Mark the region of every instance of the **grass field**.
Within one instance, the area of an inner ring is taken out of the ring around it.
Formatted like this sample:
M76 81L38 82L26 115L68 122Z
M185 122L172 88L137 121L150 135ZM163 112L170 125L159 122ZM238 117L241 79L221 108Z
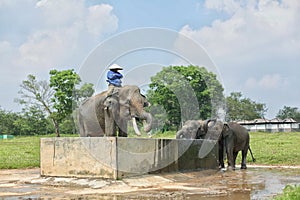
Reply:
M300 141L300 132L294 132L290 133L250 133L251 140L250 141L251 148L256 159L256 164L273 165L296 165L300 166L300 155L299 151ZM29 168L35 167L39 167L40 161L39 153L40 141L39 143L41 137L54 137L54 135L48 135L46 136L42 136L16 137L13 139L8 139L0 140L0 169ZM154 138L175 138L175 132L167 132L163 134L158 134L154 135ZM75 137L78 135L62 135L62 137ZM251 156L248 155L248 163L251 163ZM240 163L240 154L238 157L237 164Z
M9 169L28 168L39 167L40 165L40 138L43 137L55 137L55 135L48 135L46 136L19 136L15 137L12 139L4 139L0 140L0 169ZM62 135L62 137L64 137L68 136L74 137L74 135Z

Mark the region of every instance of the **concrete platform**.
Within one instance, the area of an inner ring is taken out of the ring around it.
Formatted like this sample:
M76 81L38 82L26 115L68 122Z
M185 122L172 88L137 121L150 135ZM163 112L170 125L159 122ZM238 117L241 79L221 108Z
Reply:
M76 138L71 137L69 138L41 138L41 150L40 154L41 166L41 176L68 177L78 177L120 179L127 177L151 173L171 172L180 171L206 169L218 169L218 146L216 141L208 140L187 140L165 139L132 138L110 137L98 137Z

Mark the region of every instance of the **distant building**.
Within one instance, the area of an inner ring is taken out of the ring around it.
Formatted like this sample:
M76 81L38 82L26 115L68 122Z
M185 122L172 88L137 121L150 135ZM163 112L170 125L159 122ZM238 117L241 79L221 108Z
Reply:
M248 120L237 121L237 123L238 123L245 127L248 131L255 132L285 132L300 131L300 123L291 118L285 119L284 120L277 118L271 120L263 119L257 119L248 121Z

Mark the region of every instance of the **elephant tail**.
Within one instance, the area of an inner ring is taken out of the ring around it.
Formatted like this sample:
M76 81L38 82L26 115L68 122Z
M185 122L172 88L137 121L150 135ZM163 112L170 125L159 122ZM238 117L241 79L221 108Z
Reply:
M256 160L254 157L251 149L249 145L249 149L252 159L252 161L255 162Z

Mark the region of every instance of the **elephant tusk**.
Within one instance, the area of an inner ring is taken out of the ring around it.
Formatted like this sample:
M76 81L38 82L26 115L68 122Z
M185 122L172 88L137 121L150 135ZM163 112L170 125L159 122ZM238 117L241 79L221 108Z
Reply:
M137 123L135 117L133 117L132 120L134 130L136 134L136 135L141 136L141 134L138 128Z

